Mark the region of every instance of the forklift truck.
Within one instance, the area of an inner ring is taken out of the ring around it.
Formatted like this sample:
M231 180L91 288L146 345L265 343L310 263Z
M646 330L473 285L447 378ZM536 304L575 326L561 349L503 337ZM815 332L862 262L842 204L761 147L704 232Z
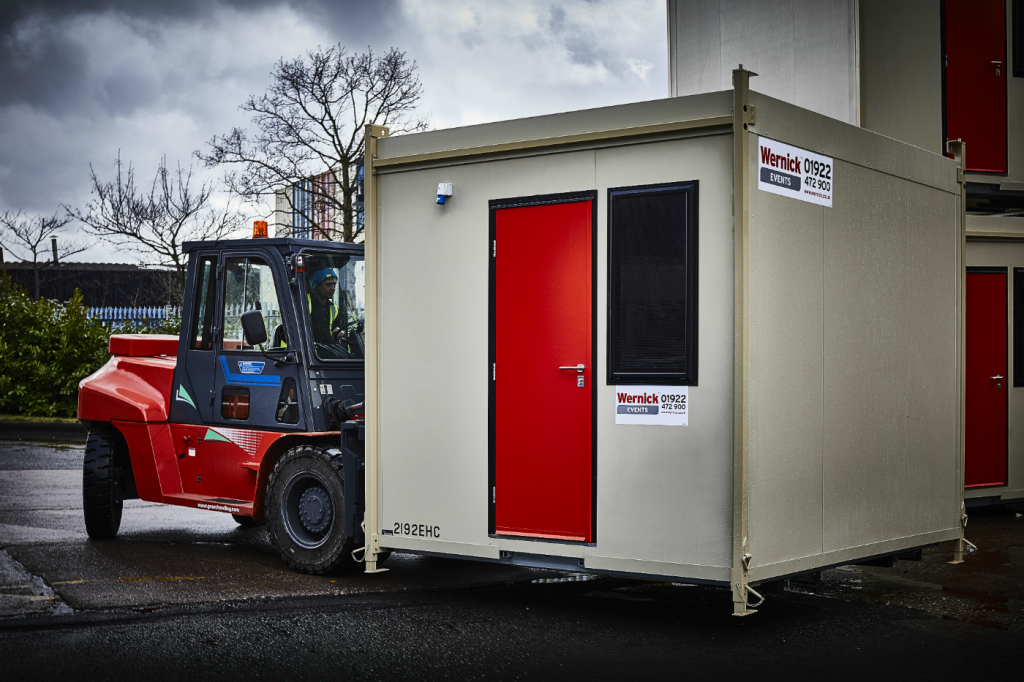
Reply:
M320 575L354 564L353 549L364 546L361 526L363 489L360 414L364 389L364 266L362 245L286 238L187 242L188 266L180 337L164 335L113 335L110 340L110 361L79 384L79 417L89 429L83 472L83 498L86 529L92 538L112 538L119 530L124 500L132 498L229 513L242 527L266 523L273 543L291 568ZM342 424L350 420L348 447L341 447Z

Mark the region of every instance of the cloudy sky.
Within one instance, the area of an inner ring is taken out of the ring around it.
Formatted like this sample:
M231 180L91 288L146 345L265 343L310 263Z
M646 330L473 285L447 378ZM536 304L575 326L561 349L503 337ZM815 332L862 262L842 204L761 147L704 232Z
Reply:
M89 197L89 163L103 179L110 178L116 153L134 164L141 179L150 179L162 155L174 163L201 165L191 155L212 137L249 122L237 108L248 95L265 92L273 64L281 58L292 59L315 47L342 43L351 51L397 47L418 63L425 94L421 110L436 128L441 128L665 97L668 90L665 0L517 0L510 2L479 0L79 0L2 0L0 6L0 209L52 214L62 203L80 207ZM97 247L75 258L82 260L123 260L106 247Z

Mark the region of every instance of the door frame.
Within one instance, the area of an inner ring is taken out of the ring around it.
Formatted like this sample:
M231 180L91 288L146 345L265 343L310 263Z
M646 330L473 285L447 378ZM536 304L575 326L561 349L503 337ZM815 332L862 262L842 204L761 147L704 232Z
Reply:
M214 319L218 330L214 342L214 402L210 425L226 428L239 428L258 431L292 433L307 433L315 430L312 420L312 400L302 390L308 383L302 363L296 362L296 391L299 402L299 422L295 424L285 424L277 423L261 425L252 422L230 421L220 416L221 391L227 384L252 387L256 384L239 381L229 381L222 364L229 355L245 355L259 361L272 362L273 358L258 350L236 351L223 349L223 337L225 325L226 289L226 261L230 258L256 258L262 260L271 270L285 331L289 339L303 337L301 323L292 312L293 290L288 286L289 278L278 253L247 244L219 250L219 265L222 269L218 282L217 306ZM288 346L297 355L303 351L299 343L293 343Z
M489 267L488 302L488 365L486 369L488 386L488 475L486 492L488 503L488 537L565 544L596 545L597 539L597 377L599 363L597 357L597 332L598 324L597 309L597 276L598 190L592 190L489 200L489 237L487 246ZM495 247L497 210L579 202L591 201L591 357L592 361L591 386L591 540L587 542L523 536L505 536L496 533L496 505L493 493L496 483L496 457L495 440L496 434L495 411L496 406L495 385L492 370L496 361L496 306L496 266Z
M183 295L183 302L191 306L182 317L179 338L178 353L170 399L169 422L183 425L212 426L215 407L210 398L215 395L215 373L217 369L217 351L220 330L219 311L222 296L223 262L221 251L211 248L202 248L189 251L186 275L186 285ZM214 263L212 335L211 348L207 351L191 348L194 341L192 334L200 322L198 318L200 306L196 297L201 291L202 281L201 261L206 258L212 258ZM189 371L189 360L192 352L209 352L209 369L212 379L210 392L200 397ZM183 386L186 382L191 393L197 418L194 422L188 418L176 419L171 415L177 396L174 386ZM205 418L201 406L209 408L209 419Z
M1013 386L1011 361L1012 353L1009 336L1011 332L1013 302L1012 297L1012 269L1007 266L967 266L965 274L965 286L966 284L966 277L972 274L1001 274L1006 276L1006 290L1005 294L1006 306L1006 337L1005 342L1006 354L1005 363L1007 368L1004 377L1005 391L1005 399L1006 447L1004 451L1006 479L1005 483L999 483L964 486L968 490L1005 487L1009 486L1010 461L1009 457L1010 443L1009 433L1010 429L1010 419L1009 406L1010 390ZM965 310L964 316L965 332L967 321L967 311ZM966 460L967 454L965 450L965 462L964 467L966 472ZM964 388L966 402L966 384ZM966 347L965 349L965 366L966 362Z

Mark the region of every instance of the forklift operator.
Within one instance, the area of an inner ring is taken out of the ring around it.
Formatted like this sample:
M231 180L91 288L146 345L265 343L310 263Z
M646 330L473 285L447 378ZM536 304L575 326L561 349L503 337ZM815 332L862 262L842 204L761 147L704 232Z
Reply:
M329 344L344 337L344 331L341 325L338 308L334 301L334 297L338 282L337 276L331 268L325 268L314 273L309 280L309 288L311 292L307 294L307 301L313 340L320 344Z

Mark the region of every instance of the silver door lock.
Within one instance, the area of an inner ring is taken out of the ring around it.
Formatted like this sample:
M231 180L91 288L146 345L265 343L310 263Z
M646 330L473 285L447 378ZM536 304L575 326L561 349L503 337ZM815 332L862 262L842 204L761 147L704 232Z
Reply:
M577 377L577 386L580 387L584 387L584 377L585 376L581 375Z

